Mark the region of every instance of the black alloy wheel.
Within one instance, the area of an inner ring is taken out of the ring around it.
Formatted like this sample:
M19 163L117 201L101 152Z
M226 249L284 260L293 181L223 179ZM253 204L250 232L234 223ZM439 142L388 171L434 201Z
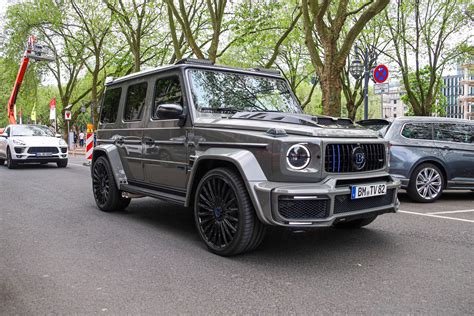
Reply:
M253 250L260 244L263 239L265 231L265 227L256 216L254 208L241 177L235 171L225 168L219 168L210 171L202 178L196 190L194 211L196 224L200 237L211 251L219 255L225 256L229 256Z
M7 148L7 165L8 169L15 169L17 166L16 162L14 162L10 152L10 150L11 149Z
M94 196L97 206L103 211L108 212L125 209L130 203L131 199L122 197L120 189L118 191L108 160L104 157L99 157L94 163L92 167L92 183Z

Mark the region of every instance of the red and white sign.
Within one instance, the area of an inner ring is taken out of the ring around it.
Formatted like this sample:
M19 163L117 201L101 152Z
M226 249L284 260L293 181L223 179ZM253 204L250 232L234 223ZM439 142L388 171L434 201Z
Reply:
M89 162L90 161L92 160L92 156L94 144L94 133L92 133L88 132L86 135L86 158Z
M381 65L376 66L373 72L373 77L375 82L380 84L381 83L385 82L388 78L389 75L389 71L386 65L380 64Z
M56 120L56 100L54 97L52 100L51 98L50 105L50 120Z
M71 111L65 111L65 120L69 121L70 120L71 120L72 115Z

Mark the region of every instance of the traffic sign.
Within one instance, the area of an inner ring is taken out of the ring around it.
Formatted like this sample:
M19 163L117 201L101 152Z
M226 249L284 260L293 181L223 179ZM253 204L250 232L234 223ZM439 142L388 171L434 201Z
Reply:
M70 119L71 121L72 115L71 111L66 111L64 112L65 114L65 120L69 121Z
M389 84L387 83L384 83L380 84L375 84L374 87L374 94L385 94L389 92Z
M376 66L373 72L373 77L375 82L377 83L381 83L385 82L388 78L389 74L389 70L388 69L385 65L381 64L377 66Z

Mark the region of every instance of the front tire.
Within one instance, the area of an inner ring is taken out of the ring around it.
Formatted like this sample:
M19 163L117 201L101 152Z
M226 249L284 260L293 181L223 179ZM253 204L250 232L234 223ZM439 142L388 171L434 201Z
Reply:
M435 165L430 163L424 163L415 168L413 172L407 189L407 193L410 198L416 202L425 203L430 203L436 201L442 194L444 187L444 178L443 174L439 168Z
M3 166L5 162L5 160L4 159L0 159L0 166Z
M117 188L110 164L106 158L102 156L97 159L92 166L92 183L94 198L99 209L105 212L110 212L125 209L130 204L131 200L130 198L123 198L121 195L121 191L117 189Z
M257 217L252 203L240 175L228 168L218 168L210 171L202 178L197 187L194 204L194 209L195 221L199 235L211 252L223 256L230 256L253 250L259 246L263 239L265 234L265 227Z
M7 165L8 169L15 169L17 166L17 164L13 159L11 155L10 150L11 149L7 148Z
M57 162L57 167L59 168L63 168L67 167L68 161L68 159L63 159L65 160L61 160Z
M362 218L345 222L341 222L334 224L334 227L338 228L347 229L357 229L368 225L374 221L377 217L378 216L370 216L372 217Z

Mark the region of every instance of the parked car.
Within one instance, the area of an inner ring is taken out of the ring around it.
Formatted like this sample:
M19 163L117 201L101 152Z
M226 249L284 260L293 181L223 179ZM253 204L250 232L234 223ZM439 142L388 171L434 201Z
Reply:
M363 128L346 119L304 115L286 80L278 72L258 69L239 69L214 65L206 61L186 59L172 65L119 78L107 83L97 135L98 146L94 148L91 171L93 192L97 206L105 212L126 208L133 197L150 196L192 207L199 236L211 251L224 256L233 255L255 249L263 239L266 225L306 228L332 226L354 228L368 225L380 214L394 212L398 209L397 191L400 184L388 174L388 143L375 132Z
M56 162L58 167L63 168L67 166L68 160L68 150L66 142L52 133L47 126L39 125L8 125L0 136L0 166L6 162L9 169L16 168L19 164L34 163L40 163L45 164L51 162Z
M385 133L385 139L389 141L391 154L390 165L390 174L401 181L402 187L406 189L409 197L418 202L433 202L439 198L445 189L474 190L474 122L469 120L428 117L403 117L394 119Z

